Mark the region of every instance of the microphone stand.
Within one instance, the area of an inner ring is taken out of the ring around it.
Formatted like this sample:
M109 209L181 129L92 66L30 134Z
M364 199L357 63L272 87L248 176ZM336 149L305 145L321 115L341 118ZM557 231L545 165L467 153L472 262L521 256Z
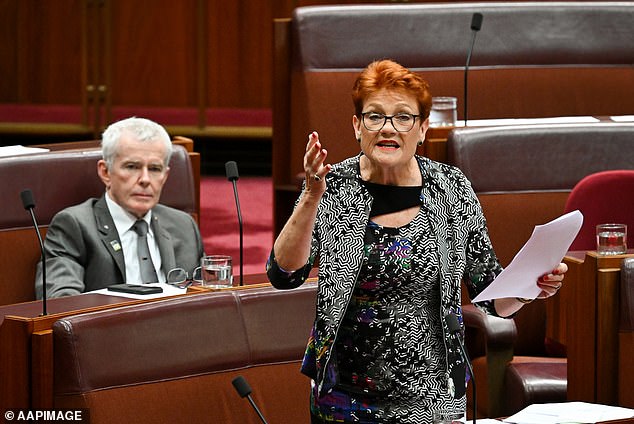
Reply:
M475 377L472 366L465 348L463 343L459 341L459 345L463 359L467 367L472 380L472 397L473 395L472 412L473 415L472 420L473 424L476 424L477 405L476 386Z
M244 263L243 256L244 251L243 246L243 223L237 187L237 182L239 175L237 167L237 163L234 161L229 161L225 163L226 176L228 180L232 182L233 186L233 190L236 204L239 227L239 238L240 260L240 281L239 285L243 287L243 261Z
M449 331L457 342L463 360L467 368L472 381L472 393L473 397L472 412L473 415L472 420L473 424L476 424L477 405L476 386L475 376L473 370L470 360L463 343L459 337L460 325L458 319L455 314L450 314L444 317Z
M253 408L259 417L263 424L268 424L266 420L254 401L251 396L252 390L250 386L244 377L238 376L232 380L232 384L237 392L242 398L246 397Z
M483 16L479 13L474 13L472 17L471 27L472 31L472 35L471 44L467 54L467 57L464 75L464 126L467 127L468 111L468 106L467 108L468 100L468 72L471 58L475 43L477 33L481 27Z
M46 275L46 259L45 250L43 247L43 241L35 217L32 207L29 210L32 220L38 239L41 249L42 263L42 285L43 289L42 304L43 311L42 312L42 316L47 316L47 298Z
M36 219L34 212L34 204L32 192L28 189L21 192L21 196L23 204L26 210L28 210L40 245L42 260L42 283L43 288L42 305L42 316L47 316L47 298L46 275L46 257L43 242Z
M255 411L263 423L266 423L266 421L263 415L255 403L250 394L248 395L246 395L246 396L252 407Z
M240 204L238 195L236 179L232 180L237 211L239 226L239 239L240 261L239 267L240 269L240 280L239 285L243 286L243 252L243 223Z

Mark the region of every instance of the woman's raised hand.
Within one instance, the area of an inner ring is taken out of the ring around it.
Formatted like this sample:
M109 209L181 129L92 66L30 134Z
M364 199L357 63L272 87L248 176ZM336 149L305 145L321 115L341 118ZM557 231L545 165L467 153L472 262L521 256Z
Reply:
M304 158L304 166L306 182L306 191L314 191L321 192L318 194L323 194L326 186L325 183L325 177L331 168L331 164L324 164L327 154L327 150L323 148L319 140L318 132L314 131L309 135Z

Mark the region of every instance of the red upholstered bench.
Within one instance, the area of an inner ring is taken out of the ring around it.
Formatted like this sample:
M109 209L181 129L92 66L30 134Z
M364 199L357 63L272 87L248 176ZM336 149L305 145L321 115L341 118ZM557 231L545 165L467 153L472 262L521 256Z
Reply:
M299 370L314 315L316 284L309 283L297 289L281 291L270 286L222 292L198 294L65 318L53 324L54 368L54 408L89 408L91 424L179 422L186 423L258 423L259 419L246 400L240 398L230 382L240 374L245 377L253 389L253 398L269 422L302 424L310 421L308 409L310 382Z

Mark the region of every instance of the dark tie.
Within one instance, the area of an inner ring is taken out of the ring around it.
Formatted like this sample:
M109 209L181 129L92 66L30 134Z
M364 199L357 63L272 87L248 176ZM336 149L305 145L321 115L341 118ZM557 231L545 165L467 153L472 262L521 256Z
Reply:
M137 220L133 226L134 231L138 234L137 247L137 252L142 283L157 283L158 279L155 270L148 247L147 238L148 226L145 220Z

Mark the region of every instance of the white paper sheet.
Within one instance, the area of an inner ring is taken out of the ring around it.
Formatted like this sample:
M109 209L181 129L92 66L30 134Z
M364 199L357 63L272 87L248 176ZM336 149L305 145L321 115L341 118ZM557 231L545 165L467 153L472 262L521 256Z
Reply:
M615 122L634 122L634 115L624 115L620 116L610 116L610 119Z
M518 297L532 299L538 296L541 291L537 285L537 278L555 269L565 255L580 229L583 221L583 217L580 211L576 210L545 224L536 226L530 238L517 254L511 262L486 289L473 299L473 302L488 300L499 298Z
M527 125L550 124L587 123L596 123L601 121L593 116L569 116L567 117L530 118L515 118L491 119L469 120L467 125L470 127L492 126L513 125ZM464 126L464 121L456 121L456 127Z
M20 145L13 145L9 146L4 146L0 147L0 157L12 156L29 154L36 153L48 152L50 149L41 148L27 147Z
M634 409L633 409L581 402L567 402L563 403L536 404L530 405L514 415L504 420L506 423L529 424L552 424L575 423L594 423L606 421L630 418L634 417Z

